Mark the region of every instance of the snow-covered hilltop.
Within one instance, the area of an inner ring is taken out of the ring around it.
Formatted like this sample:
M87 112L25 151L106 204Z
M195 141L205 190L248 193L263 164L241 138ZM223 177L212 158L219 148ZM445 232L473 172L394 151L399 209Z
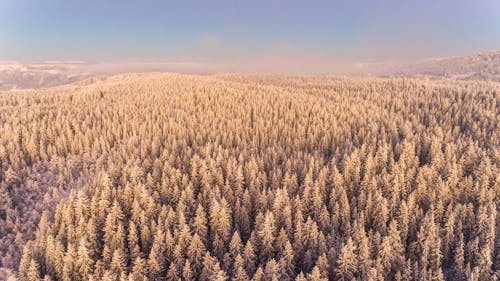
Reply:
M492 51L488 52L484 52L468 56L429 59L407 64L393 66L392 69L384 69L381 74L389 76L419 76L442 77L446 77L459 79L476 80L487 80L500 81L500 51Z
M91 73L85 71L84 67L86 63L78 62L53 62L25 63L9 61L0 61L0 90L28 89L33 88L41 88L50 87L70 83L90 77Z
M131 72L171 72L197 74L237 72L241 69L245 69L245 65L219 65L188 62L149 62L91 63L75 61L49 61L33 63L25 63L9 61L0 61L0 90L31 89L51 87L71 83L95 76L108 75ZM426 59L414 62L399 62L355 63L345 65L342 71L332 69L331 75L373 76L406 77L423 77L438 78L443 77L462 80L483 80L500 81L500 50L480 53L468 56ZM240 71L244 73L248 71Z

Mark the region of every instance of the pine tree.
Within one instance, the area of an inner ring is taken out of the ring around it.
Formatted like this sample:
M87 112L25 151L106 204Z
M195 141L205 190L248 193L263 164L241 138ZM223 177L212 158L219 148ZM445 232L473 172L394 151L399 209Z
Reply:
M148 264L149 269L152 276L157 276L161 274L164 270L165 259L164 256L164 241L162 233L159 229L157 233L155 236L155 238L149 255Z
M265 280L271 280L269 281L280 280L281 278L277 262L273 259L270 259L266 264L264 271Z
M80 244L78 250L78 261L77 259L76 265L78 269L79 275L82 280L88 280L88 279L92 274L93 261L90 256L89 249L88 251L89 244L85 237L80 240Z
M356 247L355 247L351 238L348 238L347 242L343 246L339 257L337 261L337 268L335 271L340 281L341 280L350 280L355 277L357 270L357 257L355 253Z
M307 281L307 280L303 273L301 271L300 274L298 274L295 280L296 281Z
M265 278L264 273L261 267L258 267L254 274L253 273L252 281L262 281L266 280L263 278Z
M274 253L275 229L275 223L273 214L271 212L267 212L265 216L264 221L261 227L259 227L258 235L261 247L260 246L261 254L261 261L265 261L272 257Z
M148 275L147 264L145 260L139 256L135 259L132 270L131 276L133 280L144 281L148 280Z
M385 237L384 238L381 247L379 250L377 257L377 267L378 271L382 273L385 277L386 276L388 275L393 265L393 258L394 260L393 252L393 248L389 236Z
M192 268L195 273L200 273L203 266L203 260L206 250L200 237L198 234L194 234L193 238L191 239L191 243L188 248L187 253L188 259L190 260Z
M464 265L465 260L464 253L464 245L462 231L461 233L460 231L457 245L455 247L454 255L453 274L453 278L458 281L464 280L465 268L465 263Z
M492 254L491 249L487 246L485 246L481 251L479 254L478 266L479 270L478 277L481 280L492 280L493 278L492 271L492 267L493 263L491 258Z
M31 263L32 258L31 257L28 250L26 248L23 252L22 258L21 258L19 266L19 272L22 277L27 277Z
M186 259L184 266L182 270L182 279L186 281L190 281L195 280L195 276L191 268L191 266L189 260L190 259Z
M279 266L281 270L280 275L283 280L293 280L293 279L296 274L295 269L294 258L294 252L291 244L288 240L285 245L285 248L280 260L279 261Z
M194 220L193 227L194 231L205 244L207 241L207 231L208 233L207 226L207 221L204 208L199 204L196 211L196 216Z
M308 274L307 279L309 281L327 281L328 279L329 278L322 277L321 274L320 269L319 271L318 267L314 267L312 271Z
M166 279L170 281L179 280L180 280L180 278L176 267L174 263L171 263L167 272L167 274Z
M241 254L243 249L242 241L238 232L234 232L233 236L229 245L229 250L232 256L236 256L237 254Z
M110 271L114 276L118 276L126 272L126 264L124 255L121 250L118 249L114 251L110 265Z
M359 235L360 236L358 239L357 244L358 242L357 250L358 262L358 266L360 274L360 278L367 279L369 273L372 266L372 261L370 251L369 242L363 230ZM360 227L363 228L363 226Z
M41 279L40 277L39 266L37 262L35 260L31 259L26 277L27 281L40 281Z
M228 241L231 229L231 212L229 208L228 204L224 198L223 198L220 203L215 200L212 202L212 206L210 216L210 223L211 229L214 235L218 235L224 241Z
M255 263L256 261L256 257L254 248L252 244L251 240L248 240L245 246L243 253L244 266L249 276L253 276L254 273L256 269Z
M211 256L209 252L206 252L204 258L203 264L202 271L200 275L200 280L205 281L210 280L212 279L210 279L214 272L215 267L218 266L219 266L215 259Z
M73 244L68 244L68 246L64 259L63 276L63 280L66 281L73 280L77 279L77 270L76 265L77 259L78 257Z
M232 280L237 281L248 281L250 280L244 268L244 263L243 259L239 253L235 258L233 269Z
M130 258L133 262L134 261L139 257L142 255L139 243L139 237L137 231L138 231L134 222L132 220L129 225L129 230L127 239L128 243L128 247L130 251Z

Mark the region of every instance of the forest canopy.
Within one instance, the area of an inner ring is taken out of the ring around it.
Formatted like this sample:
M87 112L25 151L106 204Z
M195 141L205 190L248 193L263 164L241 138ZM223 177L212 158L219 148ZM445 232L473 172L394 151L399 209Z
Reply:
M203 76L149 73L123 75L100 79L95 78L59 88L0 93L0 279L23 280L316 280L497 280L500 275L500 176L499 83L490 81L462 81L446 79L292 77L278 76L224 75Z

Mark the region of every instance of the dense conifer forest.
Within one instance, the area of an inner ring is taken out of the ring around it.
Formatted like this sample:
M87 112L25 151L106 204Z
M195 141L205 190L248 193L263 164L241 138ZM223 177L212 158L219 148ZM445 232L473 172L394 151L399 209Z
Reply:
M294 77L226 75L196 76L172 74L128 74L101 79L95 78L59 88L0 93L0 280L121 280L237 280L241 281L308 280L497 280L500 276L500 144L500 83L489 81L462 81L447 79Z

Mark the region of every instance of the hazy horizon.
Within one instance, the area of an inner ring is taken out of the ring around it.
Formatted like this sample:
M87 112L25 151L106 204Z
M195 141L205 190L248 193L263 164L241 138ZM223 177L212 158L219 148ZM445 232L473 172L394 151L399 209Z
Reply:
M415 61L435 57L459 56L500 49L500 1L420 1L416 2L382 1L367 3L340 1L319 1L312 3L297 1L254 1L250 3L239 1L201 1L186 3L171 1L107 1L103 3L98 1L70 2L58 0L41 1L25 0L17 1L8 0L0 2L0 61L36 62L43 61L82 61L94 63L120 64L139 63L167 63L196 65L211 70L254 72L276 72L319 73L336 72L356 63L399 62Z

